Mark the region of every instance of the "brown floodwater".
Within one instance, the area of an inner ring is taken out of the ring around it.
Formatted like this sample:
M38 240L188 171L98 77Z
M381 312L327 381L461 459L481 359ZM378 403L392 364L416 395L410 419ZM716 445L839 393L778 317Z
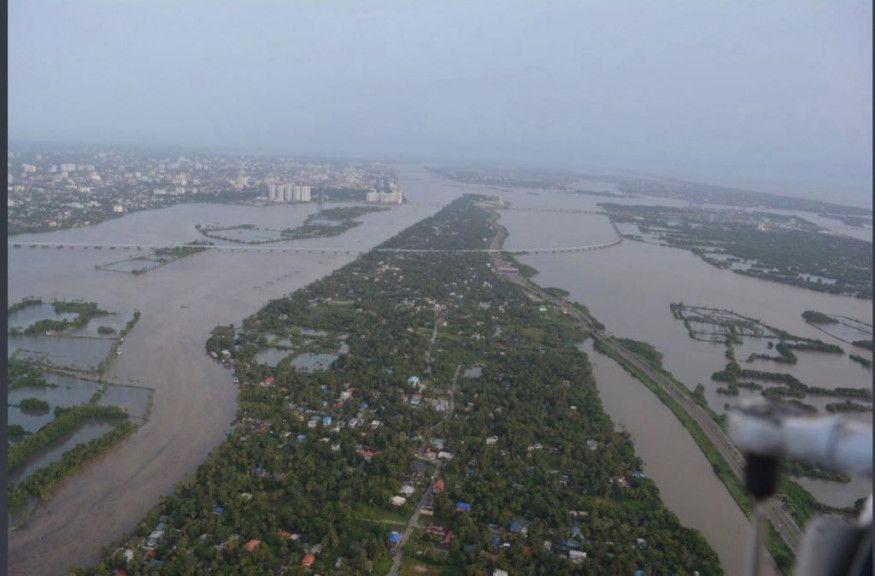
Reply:
M715 475L710 464L687 431L675 416L654 394L609 357L594 350L591 340L587 340L582 347L589 358L603 405L618 430L626 431L632 439L636 453L644 462L643 471L657 484L662 501L680 520L685 526L697 529L702 532L718 555L726 575L742 574L750 531L750 524L725 487Z
M126 339L107 377L113 381L155 389L150 419L133 434L62 483L46 506L35 510L25 526L9 534L9 569L12 574L61 574L71 566L91 563L98 558L101 550L129 532L158 499L191 474L224 437L236 413L236 392L231 373L205 355L204 344L212 328L219 324L237 323L269 301L309 284L354 259L356 254L252 253L209 251L184 258L138 276L94 268L138 251L9 248L9 300L15 302L26 296L90 300L109 310L141 310L142 318ZM287 226L302 222L316 207L311 205L250 206L189 204L129 215L86 228L15 237L16 241L140 244L170 244L204 239L193 226L200 224ZM353 251L367 250L429 215L466 190L435 179L423 169L400 166L401 183L412 203L360 217L362 224L337 237L283 243L297 246L342 248Z
M825 387L871 387L871 372L847 357L852 352L871 359L871 353L859 350L805 323L800 313L812 309L872 322L872 301L815 292L751 278L713 267L688 251L627 240L617 246L597 251L522 255L519 260L539 270L534 280L543 286L556 286L568 291L572 300L584 303L612 334L647 341L663 354L663 365L691 389L702 382L709 404L719 413L738 399L719 395L710 374L725 367L725 345L691 340L683 323L673 318L668 304L677 302L729 309L801 336L819 338L843 347L845 355L799 352L797 365L789 366L762 359L747 365L758 369L792 373L807 384ZM607 413L632 434L637 452L644 458L666 504L687 525L700 529L718 553L729 574L741 572L733 568L745 550L744 519L688 434L657 398L610 359L591 354ZM536 241L538 247L546 248L607 242L614 236L603 215L579 214L573 219L545 212L505 213L501 220L510 233L509 243L519 248ZM543 191L537 194L511 189L500 190L513 207L592 210L605 198ZM824 503L843 507L872 491L868 483L856 479L849 484L803 480L803 484ZM657 198L623 198L611 201L634 204L662 204ZM759 344L750 341L735 352L742 363ZM804 401L822 409L836 398L809 398ZM870 422L871 413L849 416Z

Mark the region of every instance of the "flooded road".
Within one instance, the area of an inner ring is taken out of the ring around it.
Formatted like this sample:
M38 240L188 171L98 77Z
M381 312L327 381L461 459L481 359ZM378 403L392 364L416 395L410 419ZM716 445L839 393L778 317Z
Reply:
M231 373L205 355L204 343L215 325L239 322L272 299L299 289L353 260L354 254L240 253L209 251L181 259L141 275L95 270L95 266L126 257L121 251L23 248L9 250L9 299L12 303L26 297L93 300L107 310L140 310L143 316L127 338L107 376L111 381L154 388L154 402L149 420L133 434L62 483L46 507L37 509L24 527L9 534L9 568L11 574L61 574L70 566L88 564L97 558L101 549L129 532L158 499L194 471L212 449L222 441L235 415L237 393ZM301 222L317 208L311 205L249 206L190 204L134 214L86 228L15 237L16 241L170 244L204 239L193 226L210 223L229 225L256 223L267 226L289 226ZM369 249L432 213L464 192L464 187L439 181L421 169L400 167L400 182L412 203L360 217L363 224L338 237L283 243L306 247L334 247L355 250Z

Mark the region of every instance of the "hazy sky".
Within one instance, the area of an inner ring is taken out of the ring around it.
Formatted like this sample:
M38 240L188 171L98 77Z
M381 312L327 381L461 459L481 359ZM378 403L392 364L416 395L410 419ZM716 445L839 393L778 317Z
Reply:
M71 1L9 0L9 135L14 140L112 141L327 154L403 155L458 160L486 160L598 170L643 171L801 195L820 193L840 201L870 205L872 142L872 1L739 1L467 2L297 1Z

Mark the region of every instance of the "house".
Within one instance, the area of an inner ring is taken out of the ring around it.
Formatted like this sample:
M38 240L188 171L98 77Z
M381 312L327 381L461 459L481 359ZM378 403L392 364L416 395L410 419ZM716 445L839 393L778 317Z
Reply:
M511 533L518 534L523 534L523 535L527 534L527 527L519 521L512 520L509 525L509 529Z
M390 501L393 506L403 506L406 502L406 498L402 496L393 496Z
M577 564L581 563L585 560L587 556L586 552L584 552L577 550L570 550L568 553L568 557L572 563Z
M321 421L323 426L328 426L331 424L332 420L331 416L326 415L322 417Z
M252 539L244 544L244 549L248 552L254 552L258 548L261 543L261 541L257 539Z
M402 494L406 496L412 495L415 491L415 490L412 484L408 483L403 483L399 491Z
M494 569L492 575L493 576L509 576L509 574L507 571L500 569Z
M472 504L461 501L460 501L456 503L455 507L455 511L458 512L467 512L471 510L471 505Z
M434 481L433 486L435 492L442 492L445 488L445 482L443 478L439 477Z
M486 445L488 446L492 446L496 444L498 440L497 436L494 435L489 437L486 440Z
M450 460L453 458L453 454L449 452L443 451L442 451L438 453L437 457L440 459L446 460Z
M401 534L397 531L392 531L390 534L388 539L391 544L396 544L400 543L401 539Z
M598 448L599 444L596 440L590 439L586 441L586 445L589 450L595 450Z
M414 375L407 378L407 384L412 385L410 386L415 386L419 385L420 381L420 377Z
M289 541L295 541L299 539L299 534L295 533L291 533L282 529L278 529L277 534L279 538Z
M316 559L314 555L312 554L306 554L302 560L301 565L302 567L309 568L312 566Z

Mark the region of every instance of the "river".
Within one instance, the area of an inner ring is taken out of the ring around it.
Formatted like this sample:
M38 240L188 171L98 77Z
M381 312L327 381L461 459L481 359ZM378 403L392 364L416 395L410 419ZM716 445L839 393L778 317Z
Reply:
M871 359L871 354L850 346L805 323L800 313L812 309L872 322L872 301L820 293L748 277L713 267L688 251L626 240L613 247L594 251L521 255L519 260L539 270L533 280L544 287L555 286L569 291L571 300L585 304L613 335L647 341L663 353L663 365L691 389L702 382L710 405L720 413L734 400L716 393L718 386L709 376L726 365L724 345L691 340L683 323L673 318L668 304L678 302L730 309L789 332L841 345L847 354L840 356L811 353L798 353L799 363L788 368L768 361L753 362L753 368L790 372L808 384L826 387L871 387L871 371L847 359L850 351ZM716 551L728 575L743 572L740 562L747 548L746 520L685 429L649 390L625 373L613 360L592 351L587 345L600 393L610 418L632 436L636 451L645 460L645 471L654 479L668 508L675 512L683 524L700 529ZM592 214L555 214L548 212L518 212L504 211L500 222L509 230L508 247L522 251L526 247L548 248L606 243L616 238L616 232L606 224L606 217ZM678 202L645 197L611 199L587 195L502 188L497 190L513 207L543 210L598 210L598 202L682 205ZM867 481L856 480L846 484L806 480L801 481L821 502L844 507L872 491ZM811 398L804 400L820 408L837 399ZM854 416L868 422L872 414ZM741 363L747 356L737 351Z
M9 569L12 574L61 574L73 565L83 565L95 561L103 548L128 533L160 498L191 474L224 437L235 416L237 392L230 373L205 355L204 344L213 326L239 322L269 301L313 282L354 259L356 254L256 253L209 251L181 259L141 275L96 270L94 266L135 255L137 251L9 248L9 302L28 296L96 301L103 309L122 311L140 310L143 315L122 346L123 352L112 365L108 375L110 381L155 389L151 417L135 433L61 483L46 506L38 508L23 527L9 533ZM300 223L317 208L312 205L253 206L209 204L185 204L158 210L138 212L90 227L14 237L16 242L99 243L163 245L202 239L195 224L290 226ZM400 182L411 202L385 212L369 213L360 218L363 224L337 237L283 243L295 246L367 250L429 215L465 191L465 187L437 180L424 170L412 167L399 167Z

